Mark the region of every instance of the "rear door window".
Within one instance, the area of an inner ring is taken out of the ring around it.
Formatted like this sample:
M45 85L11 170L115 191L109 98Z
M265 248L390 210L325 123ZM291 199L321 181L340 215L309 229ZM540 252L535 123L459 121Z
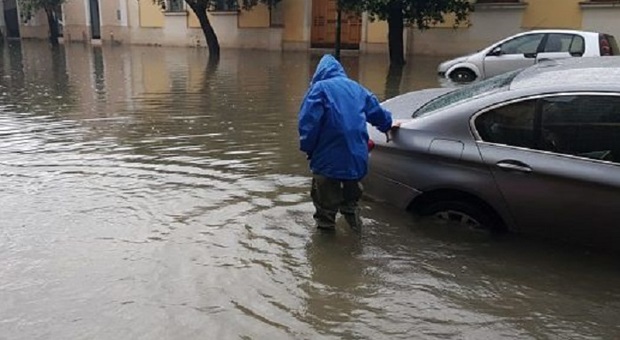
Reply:
M569 49L569 53L573 56L581 56L584 54L585 50L585 41L583 37L578 35L573 35L573 36L570 43Z
M559 96L544 98L541 103L541 135L543 142L540 147L547 151L612 162L620 163L620 96L596 95L577 95L573 96Z
M562 95L521 101L493 109L478 116L474 123L476 131L482 140L486 142L533 149L598 160L620 163L620 96L606 95Z
M551 53L564 52L569 53L574 56L582 56L585 50L585 45L584 38L580 36L575 34L556 33L552 33L548 35L541 52L544 53Z
M543 47L541 52L548 52L552 53L557 52L568 52L571 38L570 35L560 34L548 34L546 41Z

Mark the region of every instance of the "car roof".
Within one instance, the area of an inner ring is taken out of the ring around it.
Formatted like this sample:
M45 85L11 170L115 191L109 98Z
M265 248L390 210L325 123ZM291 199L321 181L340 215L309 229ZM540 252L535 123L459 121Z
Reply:
M557 33L576 34L599 34L603 32L586 31L582 30L560 29L538 29L536 30L531 30L522 32L521 34L542 33Z
M528 68L522 70L512 81L510 85L511 90L530 88L534 87L539 88L551 88L574 87L591 88L603 86L615 91L620 91L620 56L606 56L600 57L570 58L555 60L547 60Z

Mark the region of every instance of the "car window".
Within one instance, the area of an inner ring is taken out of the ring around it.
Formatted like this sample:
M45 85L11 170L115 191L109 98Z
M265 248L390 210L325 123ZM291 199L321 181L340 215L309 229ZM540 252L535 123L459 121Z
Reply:
M618 55L620 52L618 48L618 45L616 41L614 36L607 34L599 34L599 48L601 56L607 56Z
M620 96L607 96L584 95L580 96L559 96L542 99L542 109L541 120L542 126L541 135L544 141L541 145L544 150L560 153L620 163Z
M530 34L515 38L503 43L501 46L501 50L502 54L531 54L536 53L541 42L545 34Z
M574 56L577 55L581 56L584 54L585 50L585 41L583 37L578 35L573 35L570 45L569 49L569 53Z
M520 147L534 148L536 144L534 138L534 120L536 109L536 100L526 100L520 102L514 103L499 107L484 113L476 118L475 125L477 131L483 141Z
M544 46L541 52L547 52L551 53L556 52L568 52L574 55L583 55L585 47L584 40L581 36L573 34L566 34L552 33L548 35L548 36Z
M517 70L496 76L483 81L464 86L432 100L422 106L412 114L412 118L425 116L451 105L468 101L478 97L499 91L503 91L508 89L511 82L522 70Z

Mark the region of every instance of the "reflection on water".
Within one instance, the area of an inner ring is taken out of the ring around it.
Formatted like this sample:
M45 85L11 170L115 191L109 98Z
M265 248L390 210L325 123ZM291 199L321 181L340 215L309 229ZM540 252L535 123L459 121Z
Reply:
M615 338L620 332L617 320L620 310L620 275L611 257L513 238L493 240L444 226L420 224L405 213L367 201L364 213L368 231L360 238L349 232L343 223L333 236L314 232L306 161L297 149L297 109L320 55L225 50L219 64L209 66L203 49L136 47L96 47L74 44L53 51L45 44L25 42L0 49L0 209L0 339L201 339L205 338L332 339L500 339L586 339ZM389 69L384 56L344 57L345 70L384 99L406 91L439 85L434 72L439 60L413 57L403 69Z

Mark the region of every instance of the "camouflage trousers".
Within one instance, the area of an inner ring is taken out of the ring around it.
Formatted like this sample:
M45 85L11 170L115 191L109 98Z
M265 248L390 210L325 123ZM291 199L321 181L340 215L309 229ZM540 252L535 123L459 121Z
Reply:
M311 196L316 210L314 217L318 228L323 229L334 229L336 222L336 216L339 211L342 214L351 228L356 231L361 231L362 225L358 203L362 195L363 191L361 183L356 180L339 180L331 179L321 175L313 174Z

